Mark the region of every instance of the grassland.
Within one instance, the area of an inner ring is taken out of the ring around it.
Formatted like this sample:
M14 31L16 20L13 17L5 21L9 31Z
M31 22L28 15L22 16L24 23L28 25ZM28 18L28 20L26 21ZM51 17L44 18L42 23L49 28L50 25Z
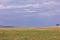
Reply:
M0 40L60 40L60 27L52 27L54 28L50 27L48 28L0 28Z

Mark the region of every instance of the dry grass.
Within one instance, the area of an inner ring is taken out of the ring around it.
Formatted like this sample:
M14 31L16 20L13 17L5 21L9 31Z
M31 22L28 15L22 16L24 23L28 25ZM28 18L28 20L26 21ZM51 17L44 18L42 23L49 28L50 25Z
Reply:
M56 27L58 26L47 26L49 27L37 28L0 28L0 32L2 30L20 30L18 31L23 30L60 30L60 26Z
M0 28L0 40L60 40L60 27L48 27L46 28Z

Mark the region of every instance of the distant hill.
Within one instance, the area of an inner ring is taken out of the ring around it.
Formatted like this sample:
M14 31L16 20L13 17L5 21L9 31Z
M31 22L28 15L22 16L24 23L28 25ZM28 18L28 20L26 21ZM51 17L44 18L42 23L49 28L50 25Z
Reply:
M13 28L15 26L4 26L0 25L0 28Z

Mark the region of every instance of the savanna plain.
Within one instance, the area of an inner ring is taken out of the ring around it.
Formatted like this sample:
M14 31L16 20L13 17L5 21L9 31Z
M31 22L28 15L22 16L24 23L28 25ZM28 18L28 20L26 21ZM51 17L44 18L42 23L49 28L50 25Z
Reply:
M60 40L60 27L47 27L45 28L0 28L0 40Z

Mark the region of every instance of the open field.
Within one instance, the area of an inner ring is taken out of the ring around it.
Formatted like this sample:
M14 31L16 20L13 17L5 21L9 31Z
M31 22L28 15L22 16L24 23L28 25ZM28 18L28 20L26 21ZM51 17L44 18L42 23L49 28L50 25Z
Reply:
M0 28L0 40L60 40L60 27L49 27L47 28Z

